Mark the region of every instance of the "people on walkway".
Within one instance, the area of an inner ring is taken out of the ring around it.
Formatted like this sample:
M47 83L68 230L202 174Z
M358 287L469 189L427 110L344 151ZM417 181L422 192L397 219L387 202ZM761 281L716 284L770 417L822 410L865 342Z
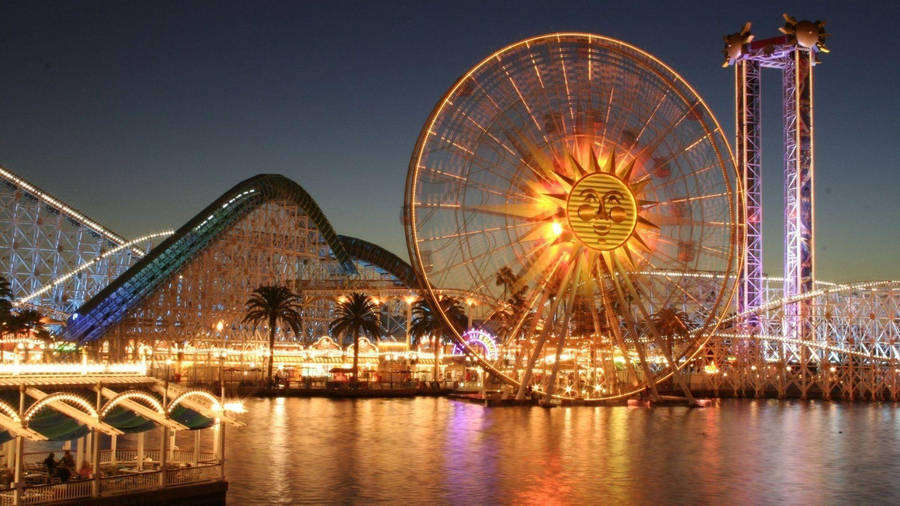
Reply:
M64 482L68 481L72 474L73 474L68 467L64 466L65 465L61 465L57 467L56 473L56 477L59 477L60 482Z
M42 462L47 472L47 483L51 483L54 478L58 478L60 482L67 482L72 476L76 474L76 465L74 459L69 450L65 450L63 457L58 462L55 458L55 454L51 451L48 455Z
M0 488L5 489L10 489L13 482L13 471L4 463L0 468Z
M47 458L43 460L43 464L47 470L47 484L51 483L51 479L55 476L57 463L53 452L50 452Z
M74 459L69 450L65 450L64 455L60 461L60 466L67 468L70 472L74 474L75 470L75 463Z
M92 468L91 463L85 460L82 464L81 468L78 471L78 476L83 479L90 479L92 472Z

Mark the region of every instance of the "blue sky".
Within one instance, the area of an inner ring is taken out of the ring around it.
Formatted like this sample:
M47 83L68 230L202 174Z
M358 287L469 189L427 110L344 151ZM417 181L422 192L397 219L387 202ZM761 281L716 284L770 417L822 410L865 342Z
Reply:
M527 36L561 30L586 31L624 39L661 58L692 83L729 132L732 124L732 71L720 68L722 37L750 20L758 37L775 36L784 10L800 18L827 19L832 51L816 69L816 169L817 269L820 280L900 279L900 197L900 163L896 139L900 133L900 71L890 60L900 43L898 2L751 2L222 2L4 2L0 7L0 163L128 237L180 225L236 182L260 172L281 173L296 180L314 196L339 233L361 237L407 257L400 217L406 171L415 140L432 107L456 78L492 51ZM769 71L763 76L766 272L781 273L782 199L780 75Z

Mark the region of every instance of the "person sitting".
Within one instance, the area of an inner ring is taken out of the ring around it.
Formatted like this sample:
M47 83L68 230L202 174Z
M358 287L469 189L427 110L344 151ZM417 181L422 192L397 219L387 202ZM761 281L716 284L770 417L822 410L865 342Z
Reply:
M56 474L56 478L57 476L62 483L68 481L72 474L69 468L63 465L57 466Z
M4 463L0 468L0 488L5 489L10 489L13 481L13 471Z
M75 473L75 462L69 450L65 450L64 456L60 460L59 464L63 467L67 468L71 473Z
M81 467L78 471L78 476L83 479L89 479L91 476L93 470L91 465L88 461L84 461Z
M57 463L55 459L54 453L50 452L47 458L43 460L43 464L47 470L47 483L50 483L51 479L55 474Z

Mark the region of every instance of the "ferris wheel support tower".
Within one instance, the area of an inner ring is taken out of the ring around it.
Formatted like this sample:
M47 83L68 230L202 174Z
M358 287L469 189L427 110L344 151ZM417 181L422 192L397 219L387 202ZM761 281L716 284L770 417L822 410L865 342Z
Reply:
M784 184L784 297L793 298L812 291L814 279L814 139L813 70L818 52L826 52L824 22L798 21L785 13L785 25L780 28L782 36L756 41L750 31L750 22L740 32L725 36L725 66L733 65L735 70L735 155L743 184L745 253L739 280L738 311L743 312L763 305L762 217L761 122L760 72L763 67L781 70L783 96ZM810 327L807 323L810 309L807 302L798 302L785 309L785 336L803 340L810 335ZM752 328L757 325L753 319L745 323Z

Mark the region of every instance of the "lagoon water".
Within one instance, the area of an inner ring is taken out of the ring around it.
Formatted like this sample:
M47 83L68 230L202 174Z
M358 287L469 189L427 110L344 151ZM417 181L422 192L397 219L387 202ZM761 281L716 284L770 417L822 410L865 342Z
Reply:
M228 505L275 504L543 504L900 504L900 405L828 403L817 401L725 400L705 409L682 408L572 407L548 409L525 407L487 409L477 405L440 398L335 400L320 398L246 399L248 427L226 432Z

